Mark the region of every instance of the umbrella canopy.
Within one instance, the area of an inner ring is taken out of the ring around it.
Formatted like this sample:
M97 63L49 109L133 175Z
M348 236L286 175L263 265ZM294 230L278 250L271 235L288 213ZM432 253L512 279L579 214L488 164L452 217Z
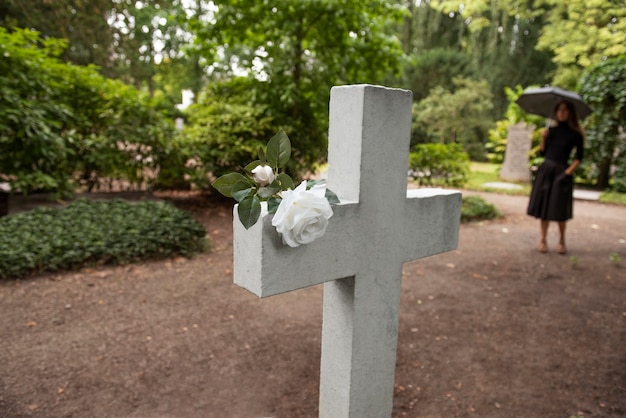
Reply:
M554 106L561 101L566 100L573 103L577 114L580 119L584 118L593 112L592 110L577 93L555 87L546 87L542 88L532 88L526 89L522 95L515 102L526 112L543 116L549 118L553 117Z

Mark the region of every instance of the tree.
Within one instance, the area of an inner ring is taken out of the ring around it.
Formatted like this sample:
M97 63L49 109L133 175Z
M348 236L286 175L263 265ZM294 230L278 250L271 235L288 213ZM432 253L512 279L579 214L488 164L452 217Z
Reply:
M134 85L138 88L146 88L150 95L154 95L156 89L155 78L159 69L159 63L165 60L169 63L186 64L186 58L182 51L184 44L191 41L191 36L186 27L187 22L186 11L181 0L116 0L115 5L111 12L111 26L115 31L115 41L116 63L120 77L125 81Z
M405 65L405 74L406 84L413 92L414 100L418 101L428 96L432 88L439 86L449 90L453 88L453 78L458 77L471 78L477 74L471 62L471 58L465 53L442 48L436 48L425 51L415 57L414 64Z
M62 38L67 40L68 46L61 54L61 59L80 65L95 64L102 68L103 75L114 76L113 53L113 33L107 22L115 0L31 0L27 1L19 0L3 0L0 4L0 25L8 28L17 27L37 30L45 38Z
M539 51L535 48L544 23L543 10L534 0L515 1L469 0L430 0L427 4L439 12L449 16L458 16L464 29L460 42L463 52L469 56L473 66L489 84L494 98L494 113L498 118L503 114L507 106L507 99L503 88L517 85L544 84L550 80L554 71L554 66L551 62L551 52Z
M165 111L143 93L117 80L108 79L99 74L95 66L78 66L66 63L58 58L63 51L64 41L53 38L43 39L34 31L18 29L10 32L0 27L0 104L0 181L10 182L13 190L28 193L34 191L47 191L62 195L69 194L74 186L81 185L91 188L100 184L103 179L123 179L134 184L145 183L147 171L156 172L161 158L167 151L167 143L173 132L173 126Z
M619 56L626 53L626 5L623 0L608 0L598 1L576 0L565 1L557 0L544 0L551 8L547 14L547 21L540 38L537 47L554 53L554 61L558 67L554 80L554 84L573 89L584 69L605 59Z
M618 162L616 175L618 185L621 191L626 191L626 136L624 132L626 125L626 55L616 58L610 59L590 67L583 73L580 83L580 91L582 96L592 107L594 111L586 122L588 144L586 150L588 157L597 167L598 172L597 183L598 187L603 188L608 187L613 163Z
M492 96L487 82L483 80L479 81L469 79L455 78L453 93L439 86L432 89L430 95L413 107L417 125L422 127L434 142L447 143L461 143L473 159L484 159L483 144L487 130L491 127L492 122L488 115L492 107Z
M214 80L232 77L236 74L244 74L258 81L254 85L253 103L267 106L273 119L286 130L294 146L292 160L298 167L298 171L309 168L325 154L329 92L332 85L361 82L379 84L385 75L399 71L402 53L399 40L387 31L389 24L402 16L402 8L385 1L376 0L365 3L357 0L335 1L312 0L304 2L289 0L231 0L214 2L216 9L210 21L195 21L196 47L211 65L210 70Z
M463 18L460 13L446 13L433 7L432 1L420 1L417 5L414 0L405 0L403 2L409 13L405 18L404 23L401 29L403 49L407 55L413 56L417 56L431 49L445 49L449 51L461 51L463 48L463 39L467 31Z

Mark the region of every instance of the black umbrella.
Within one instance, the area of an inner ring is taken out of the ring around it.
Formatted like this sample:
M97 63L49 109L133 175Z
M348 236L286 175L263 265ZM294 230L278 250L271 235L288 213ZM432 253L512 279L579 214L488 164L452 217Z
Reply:
M526 112L543 116L549 118L553 117L554 108L556 104L564 100L571 102L574 106L578 117L582 119L592 113L592 110L577 93L555 87L545 87L541 88L527 88L524 92L515 102Z

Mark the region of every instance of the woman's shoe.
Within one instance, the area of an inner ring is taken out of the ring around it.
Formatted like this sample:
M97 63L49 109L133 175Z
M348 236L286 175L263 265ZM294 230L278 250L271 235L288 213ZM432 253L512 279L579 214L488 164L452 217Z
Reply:
M542 241L542 242L539 243L538 248L538 249L540 253L546 253L548 252L548 248L546 243Z
M563 255L567 254L567 250L564 244L559 244L558 247L557 252L562 255Z

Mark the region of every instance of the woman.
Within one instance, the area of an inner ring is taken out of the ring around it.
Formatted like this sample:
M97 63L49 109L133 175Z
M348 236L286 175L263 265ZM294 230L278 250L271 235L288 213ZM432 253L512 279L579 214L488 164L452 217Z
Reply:
M530 215L540 219L541 235L538 250L545 254L548 250L546 239L548 228L550 221L556 221L559 227L560 237L557 252L562 255L567 253L565 242L566 221L572 218L573 192L573 174L583 158L583 150L584 132L580 124L573 104L568 101L561 101L554 108L553 118L558 124L543 131L540 146L540 151L545 160L539 168L533 186L527 212ZM570 155L575 147L576 151L574 160L569 164Z

